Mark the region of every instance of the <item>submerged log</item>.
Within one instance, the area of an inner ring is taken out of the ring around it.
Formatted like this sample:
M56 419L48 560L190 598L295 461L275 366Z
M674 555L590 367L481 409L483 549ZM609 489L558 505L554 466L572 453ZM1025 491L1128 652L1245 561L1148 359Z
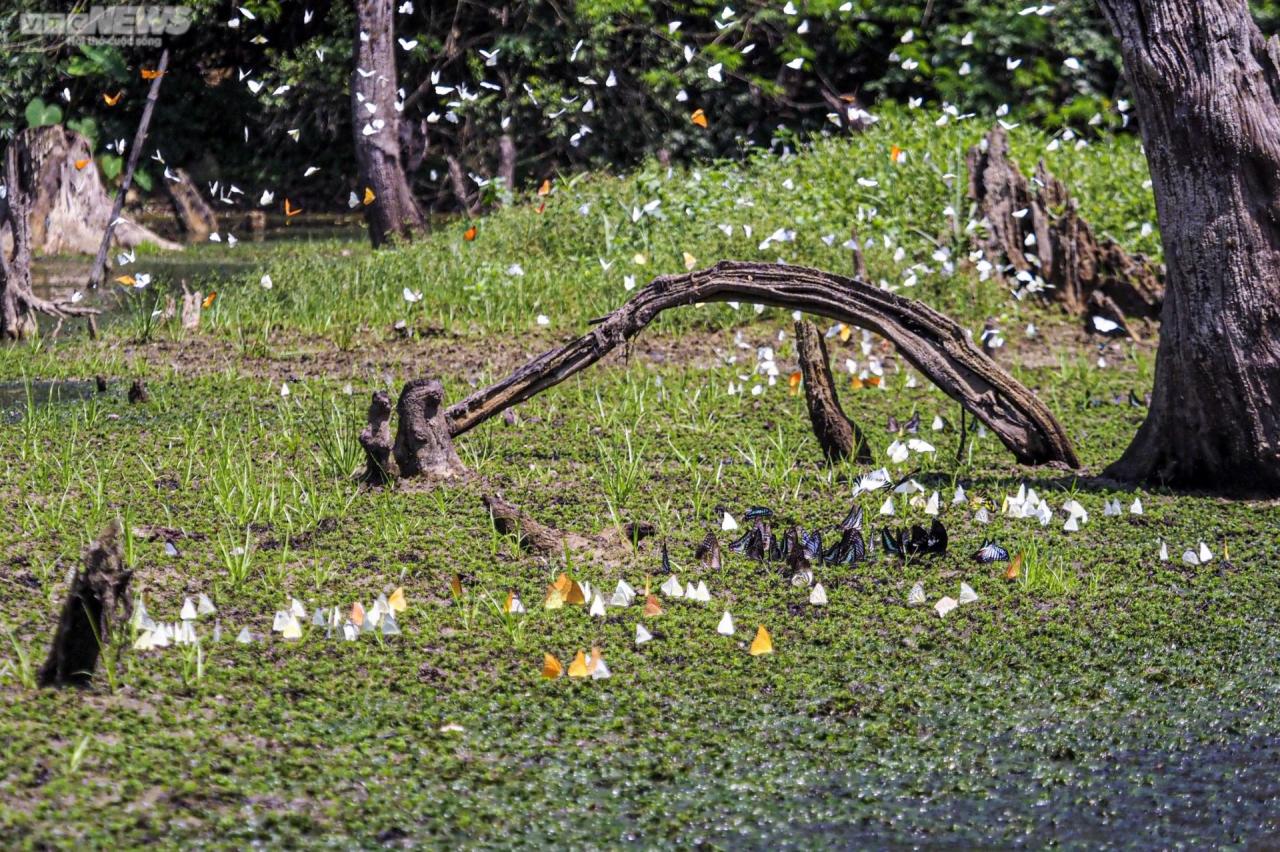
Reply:
M77 572L63 606L49 656L37 675L41 686L73 685L83 687L90 685L101 649L111 642L117 624L127 621L133 611L129 588L132 572L124 567L120 524L113 520L86 552L84 569Z
M1011 280L1023 274L1042 280L1048 289L1040 291L1045 299L1058 302L1070 313L1080 315L1087 311L1092 294L1099 291L1132 318L1158 319L1165 291L1157 268L1142 255L1131 255L1111 239L1095 237L1064 184L1039 163L1034 177L1035 191L1009 154L1008 135L998 126L968 153L969 192L987 226L986 236L978 241L981 249L1002 279Z
M840 406L829 364L828 354L822 334L812 322L800 320L795 323L795 336L806 400L813 430L827 459L834 462L853 456L859 463L869 463L872 459L870 447L858 426L849 419Z

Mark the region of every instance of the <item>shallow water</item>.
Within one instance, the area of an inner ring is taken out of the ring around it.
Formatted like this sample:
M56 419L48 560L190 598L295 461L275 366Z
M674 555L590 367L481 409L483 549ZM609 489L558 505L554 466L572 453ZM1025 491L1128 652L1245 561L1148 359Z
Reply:
M40 380L28 382L0 382L0 422L11 423L17 422L24 417L29 407L76 402L92 398L97 395L96 383L92 381L67 380L63 381L48 381Z

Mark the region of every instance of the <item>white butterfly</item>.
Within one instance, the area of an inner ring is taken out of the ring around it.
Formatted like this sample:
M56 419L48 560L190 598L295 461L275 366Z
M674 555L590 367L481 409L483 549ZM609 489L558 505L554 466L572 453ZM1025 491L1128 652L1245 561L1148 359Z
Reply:
M650 641L653 639L652 634L641 624L636 624L635 643L636 645L640 645Z
M405 301L411 304L422 301L423 296L421 291L414 291L407 287L404 287L402 294Z
M398 38L397 40L401 48L406 51L412 51L417 46L418 42L417 40L409 40L402 38Z
M723 80L722 73L723 67L722 63L716 63L708 68L707 73L709 78L716 82L722 82ZM690 50L687 47L686 50Z
M729 611L725 610L721 619L717 627L717 633L726 636L732 636L735 632L735 627L733 619Z

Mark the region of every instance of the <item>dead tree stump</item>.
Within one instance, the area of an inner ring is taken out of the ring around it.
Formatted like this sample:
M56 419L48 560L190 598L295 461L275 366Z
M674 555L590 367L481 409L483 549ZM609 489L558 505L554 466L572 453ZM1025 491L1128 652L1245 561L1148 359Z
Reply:
M410 381L403 389L397 403L398 424L393 452L400 475L405 477L424 476L439 478L450 478L463 475L466 469L457 455L452 441L449 422L442 406L444 390L438 379Z
M361 476L361 480L372 485L382 485L391 481L397 472L391 455L393 444L389 423L391 411L390 396L384 391L378 391L373 394L367 417L368 423L357 438L366 453L366 468Z
M1092 293L1100 292L1130 317L1158 320L1165 292L1158 271L1143 255L1131 255L1109 238L1096 238L1064 184L1039 163L1034 177L1035 192L1015 162L1010 159L1007 133L998 125L968 154L969 192L987 226L986 236L979 240L979 246L1002 280L1034 275L1048 287L1040 292L1044 299L1060 303L1070 314L1081 315L1087 311Z
M859 463L868 463L872 460L871 451L861 430L845 414L840 406L822 333L811 321L800 320L795 323L796 343L807 405L814 433L828 461L837 462L853 455Z
M183 230L189 239L197 241L206 239L210 234L218 230L218 220L213 209L184 169L178 168L172 170L179 181L165 180L165 184L177 218Z
M84 569L76 574L64 604L49 655L38 675L40 686L76 685L83 688L90 684L102 648L111 641L116 624L127 620L133 611L129 588L132 572L124 567L120 523L112 520L86 552Z

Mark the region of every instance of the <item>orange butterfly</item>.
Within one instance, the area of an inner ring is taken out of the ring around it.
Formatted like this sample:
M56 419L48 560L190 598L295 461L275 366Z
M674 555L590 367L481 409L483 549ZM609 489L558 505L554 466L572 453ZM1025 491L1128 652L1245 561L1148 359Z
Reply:
M464 232L464 240L470 242L476 239L478 232L477 227L473 225Z
M463 589L459 575L455 574L451 579L451 592L455 598L459 598L463 596Z
M537 192L538 196L546 196L550 194L552 186L550 179L544 179Z
M587 663L584 652L579 650L569 666L568 675L572 678L586 678L589 674Z
M103 99L107 106L114 106L118 104L123 95L123 91L119 91L113 96L103 93L102 95Z
M1005 578L1008 580L1016 580L1020 575L1023 562L1023 554L1019 553L1014 556L1005 572Z
M363 204L367 206L373 203L376 197L372 189L368 187L366 187L363 198Z
M362 627L365 619L365 611L363 607L359 602L355 602L352 607L350 612L349 619L355 626Z
M792 395L796 394L801 384L802 378L802 373L799 371L795 371L789 375L789 388Z
M284 210L286 217L294 217L302 212L302 208L293 208L290 200L286 198L284 204Z
M388 598L388 604L393 612L402 612L406 610L407 606L406 596L403 587L397 587Z
M553 680L561 676L564 670L563 666L557 658L550 654L544 653L544 663L542 671L542 677Z
M162 76L165 72L154 69L148 69L144 68L140 70L141 76L143 80L154 80Z
M764 626L760 624L756 635L751 644L749 652L752 656L758 656L773 653L774 648L770 635Z
M698 108L691 114L690 118L691 122L700 127L704 128L708 128L708 122L704 109Z
M651 594L647 598L643 612L645 617L655 617L663 613L662 607L656 597Z
M217 297L217 291L213 291L202 301L202 309L209 309L214 303Z
M77 170L83 170L91 161L91 159L81 159L75 161L74 165Z
M901 162L904 151L901 147L894 145L891 148L891 152L890 157L892 162L896 164Z

